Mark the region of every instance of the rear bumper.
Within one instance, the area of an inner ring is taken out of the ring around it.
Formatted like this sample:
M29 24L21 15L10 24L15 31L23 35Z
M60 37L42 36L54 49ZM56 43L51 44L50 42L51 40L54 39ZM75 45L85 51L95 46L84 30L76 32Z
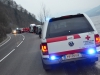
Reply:
M79 60L84 61L88 60L93 61L98 61L98 57L96 56L94 57L89 57L85 58L85 57L80 58L70 59L63 60L61 59L51 60L47 58L43 58L43 60L44 64L48 65L61 64L74 61L81 61Z
M100 46L99 46L97 47L96 48L98 53L100 53Z

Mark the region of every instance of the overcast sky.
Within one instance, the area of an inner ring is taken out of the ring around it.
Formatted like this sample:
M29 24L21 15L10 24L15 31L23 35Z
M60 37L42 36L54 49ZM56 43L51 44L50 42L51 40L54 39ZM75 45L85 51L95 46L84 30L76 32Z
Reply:
M52 16L59 16L69 14L73 14L79 12L86 12L87 10L91 10L90 9L100 5L100 0L13 0L17 2L17 4L21 5L22 7L26 9L30 12L36 15L36 16L40 13L41 9L41 5L44 4L49 11L49 14Z

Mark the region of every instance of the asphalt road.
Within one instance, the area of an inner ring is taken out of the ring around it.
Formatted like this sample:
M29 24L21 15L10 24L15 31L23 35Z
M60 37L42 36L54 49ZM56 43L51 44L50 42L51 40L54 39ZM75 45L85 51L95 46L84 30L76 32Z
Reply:
M30 33L24 33L25 39L23 40L24 37L21 35L15 35L17 36L10 34L11 38L11 40L4 45L0 47L0 75L100 75L100 63L99 61L94 65L81 63L77 62L73 62L69 64L62 65L49 72L45 72L42 66L41 58L39 50L40 46L39 47L40 41L40 40L38 36L38 35Z
M75 62L69 63L62 65L61 65L58 67L49 72L45 72L42 66L41 58L39 48L40 48L39 43L40 45L40 40L38 36L38 35L31 33L22 33L24 34L12 35L14 34L9 34L9 35L11 38L8 42L0 47L0 75L100 75L100 54L99 57L99 61L95 62L97 63L93 65L92 64L86 63L85 64L81 62L81 63L79 62Z

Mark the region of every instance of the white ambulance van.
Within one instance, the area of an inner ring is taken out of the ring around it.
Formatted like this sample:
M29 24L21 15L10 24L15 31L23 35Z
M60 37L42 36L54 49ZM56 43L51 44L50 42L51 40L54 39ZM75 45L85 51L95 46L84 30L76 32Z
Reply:
M41 42L40 47L41 55L43 66L45 70L50 70L51 68L50 66L57 64L69 62L73 61L84 60L89 60L90 62L94 62L98 60L97 53L97 47L100 46L100 38L98 33L94 25L90 19L86 14L77 14L75 15L71 15L54 18L52 18L46 22L43 26L42 32L41 35Z

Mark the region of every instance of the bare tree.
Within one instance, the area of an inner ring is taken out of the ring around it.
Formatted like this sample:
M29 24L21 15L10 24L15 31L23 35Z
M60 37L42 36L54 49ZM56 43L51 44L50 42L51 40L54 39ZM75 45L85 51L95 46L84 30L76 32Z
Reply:
M34 14L31 14L32 17L36 18Z
M42 9L41 7L42 12L41 10L38 16L39 19L42 25L46 20L46 17L47 19L50 15L49 9L48 11L46 7L44 4L41 5Z
M2 3L7 5L8 1L11 1L9 0L0 0Z
M17 9L18 5L17 4L14 0L13 2L13 8Z
M39 19L41 24L42 25L44 21L43 19L43 15L40 13L38 16Z

